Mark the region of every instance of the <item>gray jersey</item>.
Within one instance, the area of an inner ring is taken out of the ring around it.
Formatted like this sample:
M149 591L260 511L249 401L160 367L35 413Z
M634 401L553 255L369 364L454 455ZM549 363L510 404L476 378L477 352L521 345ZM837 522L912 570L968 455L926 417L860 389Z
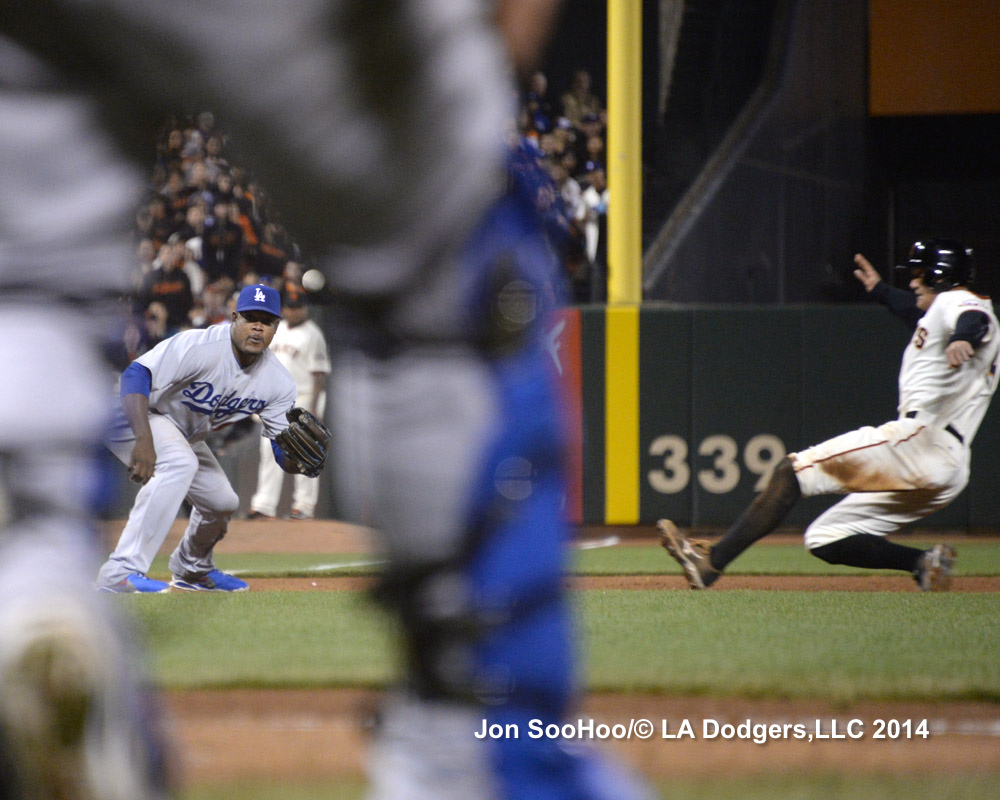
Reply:
M97 87L106 85L108 114L123 140L148 158L151 131L178 108L212 109L224 128L240 131L233 144L251 166L296 236L313 253L330 253L323 266L340 297L352 298L402 338L451 339L468 334L467 321L461 318L462 288L452 250L502 187L503 121L512 110L507 66L498 34L483 21L494 5L483 0L400 2L393 0L171 0L51 0L43 13L26 3L3 9L0 24L34 45L53 63L76 72L89 69ZM35 38L38 15L54 12L50 25L65 23L58 49L46 47L53 38Z
M150 412L168 418L190 442L199 441L214 431L257 414L263 422L265 435L271 439L288 426L285 414L294 404L296 397L295 381L270 350L265 350L249 368L242 368L232 350L229 322L203 329L178 333L135 360L151 371ZM115 428L114 441L132 438L129 427L122 414Z
M142 184L140 174L122 161L101 125L97 104L83 95L53 92L51 70L9 39L0 34L0 172L4 186L0 198L0 296L15 302L50 306L61 298L83 313L95 327L108 323L93 313L93 302L124 291L132 261L127 231L132 224Z

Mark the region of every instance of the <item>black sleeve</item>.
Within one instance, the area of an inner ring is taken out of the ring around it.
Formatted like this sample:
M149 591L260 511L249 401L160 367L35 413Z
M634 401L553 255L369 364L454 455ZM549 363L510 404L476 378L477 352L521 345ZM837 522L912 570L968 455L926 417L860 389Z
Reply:
M961 314L957 321L955 331L949 340L949 344L956 341L967 341L977 348L981 343L989 330L989 317L982 311L966 311Z
M915 329L918 322L925 313L916 306L916 295L912 292L892 287L881 281L869 292L873 298L884 305L895 315L903 320L910 328Z

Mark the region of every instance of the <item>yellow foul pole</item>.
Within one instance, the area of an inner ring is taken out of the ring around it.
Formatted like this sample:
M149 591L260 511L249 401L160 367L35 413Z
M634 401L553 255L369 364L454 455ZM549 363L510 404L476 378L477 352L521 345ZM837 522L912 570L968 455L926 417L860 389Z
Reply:
M607 162L609 194L608 230L608 299L611 304L641 303L641 206L642 176L641 172L642 0L608 0L608 86Z
M608 307L606 316L605 405L605 522L609 524L633 524L638 522L640 513L639 476L639 305L642 299L641 276L641 82L642 0L608 0L608 115L607 164L609 196L608 223Z

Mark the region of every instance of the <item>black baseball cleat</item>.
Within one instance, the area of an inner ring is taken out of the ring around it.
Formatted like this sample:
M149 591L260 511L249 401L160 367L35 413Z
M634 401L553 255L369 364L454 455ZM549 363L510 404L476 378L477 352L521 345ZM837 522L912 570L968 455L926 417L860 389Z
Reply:
M950 588L951 574L957 554L954 548L946 544L938 544L924 552L913 574L915 580L922 591L929 592L945 592Z
M722 573L713 568L710 562L710 547L707 542L700 540L690 540L679 532L675 524L671 520L661 519L657 524L661 546L680 564L691 588L699 590L706 589L719 578Z

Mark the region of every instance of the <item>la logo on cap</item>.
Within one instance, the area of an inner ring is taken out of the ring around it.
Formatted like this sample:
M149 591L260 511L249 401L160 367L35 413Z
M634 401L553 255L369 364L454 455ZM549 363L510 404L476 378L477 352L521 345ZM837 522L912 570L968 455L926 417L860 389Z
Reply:
M266 302L266 298L261 288L257 288L255 291L254 300L256 302Z

